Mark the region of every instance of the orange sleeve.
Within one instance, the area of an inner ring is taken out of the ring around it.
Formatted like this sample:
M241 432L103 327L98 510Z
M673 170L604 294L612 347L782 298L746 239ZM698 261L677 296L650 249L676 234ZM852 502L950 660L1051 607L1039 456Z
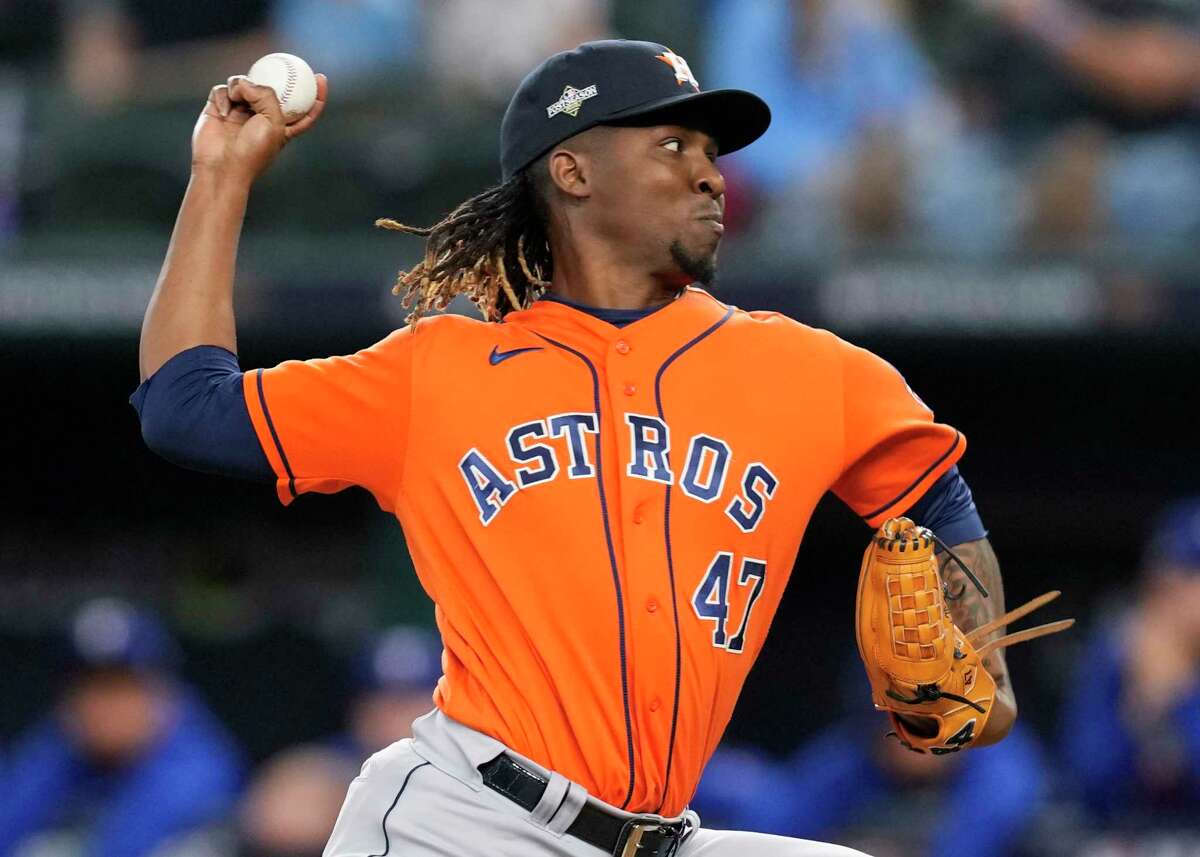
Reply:
M844 453L841 473L832 490L873 528L910 508L941 475L957 462L966 448L966 438L951 426L935 422L933 413L910 388L897 370L886 361L869 352L838 339L842 364Z
M285 505L304 492L333 493L355 484L369 490L384 511L394 511L407 446L412 380L412 332L405 327L369 348L348 356L285 362L273 368L245 372L244 395L255 431L276 475L277 495Z

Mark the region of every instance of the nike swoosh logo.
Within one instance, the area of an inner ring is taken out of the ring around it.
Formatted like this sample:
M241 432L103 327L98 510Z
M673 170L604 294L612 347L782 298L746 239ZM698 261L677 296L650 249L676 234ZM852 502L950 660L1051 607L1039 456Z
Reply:
M505 360L523 353L543 350L543 347L526 347L514 349L503 352L499 351L498 346L495 346L489 355L489 363L494 366L499 364Z

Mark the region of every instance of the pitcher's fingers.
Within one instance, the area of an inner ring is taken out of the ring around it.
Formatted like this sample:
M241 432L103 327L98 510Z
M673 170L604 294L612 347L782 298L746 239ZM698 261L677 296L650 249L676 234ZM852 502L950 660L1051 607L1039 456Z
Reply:
M236 102L244 102L237 89L238 84L242 81L247 80L246 75L233 75L228 78L226 84L228 92L232 101Z
M285 120L275 92L271 87L256 85L243 75L237 75L229 79L229 95L232 103L240 102L247 105L256 113L265 115L273 124L284 125Z
M290 140L306 132L319 118L325 107L328 88L327 79L324 74L319 73L315 75L317 82L317 96L313 106L303 118L285 127L285 133Z
M227 85L217 85L210 90L208 101L216 110L219 116L224 117L229 114L231 106Z
M230 98L227 85L218 85L211 89L203 113L224 122L239 125L244 124L255 115L253 110L246 104L239 102L233 102Z

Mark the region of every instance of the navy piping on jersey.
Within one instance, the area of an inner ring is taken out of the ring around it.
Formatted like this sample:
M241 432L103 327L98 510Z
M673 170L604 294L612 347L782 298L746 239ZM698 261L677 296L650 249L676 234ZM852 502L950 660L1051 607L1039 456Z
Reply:
M275 428L265 397L263 382L263 369L258 369L256 374L257 390L261 407L275 446L288 477L288 487L293 500L298 496L295 487L295 479L285 452Z
M871 512L861 515L865 519L869 519L878 515L900 502L907 495L931 472L943 462L958 446L960 439L960 433L956 430L953 440L948 449L931 464L908 486L895 497Z
M670 777L678 718L681 689L681 641L670 529L670 518L672 485L668 484L665 488L664 519L664 535L675 632L675 677L671 727L669 734L668 754L665 769L662 798L655 812L660 811L666 798ZM660 367L655 378L655 395L658 417L665 422L661 385L665 371L680 356L721 327L732 315L734 309L730 306L720 320L672 353ZM667 462L670 467L670 453L667 452Z
M409 771L396 795L388 809L382 817L381 824L385 842L385 847L384 851L378 854L369 855L369 857L387 857L390 851L390 838L386 829L386 825L388 818L397 805L399 800L406 788L412 776L417 770L430 764L429 762L422 762Z
M603 424L602 420L598 374L592 362L582 353L562 343L540 334L536 334L558 348L574 355L586 365L592 377L594 405L597 423L597 430L595 442L596 466L596 479L610 564L617 601L619 644L622 692L627 741L627 753L629 773L628 792L620 808L625 808L631 800L635 783L634 750L632 735L632 723L629 696L623 597L612 536L603 479L601 433Z

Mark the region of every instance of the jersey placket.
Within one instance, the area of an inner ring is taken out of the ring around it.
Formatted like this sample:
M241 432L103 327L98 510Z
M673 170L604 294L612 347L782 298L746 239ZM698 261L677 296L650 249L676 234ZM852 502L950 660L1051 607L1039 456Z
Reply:
M607 425L617 442L618 456L619 510L623 584L627 594L627 653L634 732L637 739L635 761L638 767L634 798L638 803L661 797L663 767L669 746L672 722L677 646L676 621L673 614L664 535L666 495L671 477L657 472L656 461L634 462L635 432L648 432L657 443L656 430L646 428L646 420L658 420L653 380L659 364L649 347L641 347L634 331L628 330L608 344L605 356L605 372L611 407ZM651 478L633 475L643 469Z
M537 335L586 363L594 374L604 466L597 473L606 507L606 520L615 554L614 581L621 610L624 687L631 763L628 797L620 805L650 812L664 807L670 787L675 736L685 712L680 711L682 642L679 627L687 596L679 593L671 565L671 507L678 459L687 449L673 451L667 411L660 400L660 383L674 362L723 325L733 313L730 307L700 303L690 294L677 303L621 329L560 304L538 305L530 317ZM636 468L635 433L641 431L641 466Z

